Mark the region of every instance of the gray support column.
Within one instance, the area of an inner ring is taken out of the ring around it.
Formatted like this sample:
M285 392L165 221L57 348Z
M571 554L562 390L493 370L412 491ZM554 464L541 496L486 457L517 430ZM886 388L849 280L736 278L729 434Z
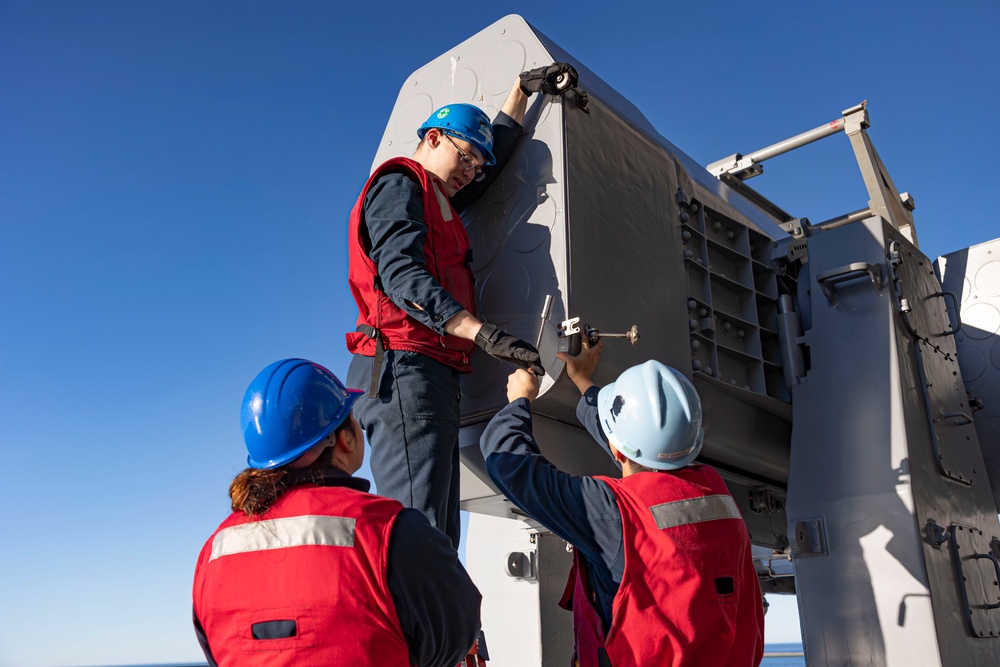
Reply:
M468 571L483 595L482 610L483 626L491 664L530 667L563 667L570 664L573 653L574 643L571 613L557 606L565 587L572 560L565 541L544 530L540 531L524 521L494 517L476 513L470 516L466 546Z
M987 483L970 484L972 476L986 482L978 447L964 446L975 431L946 416L961 411L964 397L943 300L932 295L938 287L929 261L879 217L809 238L812 326L805 334L812 365L804 381L793 387L793 427L787 508L804 640L808 665L1000 665L1000 640L988 638L998 619L987 607L998 599L991 561L983 555L998 527ZM908 313L902 318L892 276L895 269ZM888 246L894 242L900 264L887 261Z

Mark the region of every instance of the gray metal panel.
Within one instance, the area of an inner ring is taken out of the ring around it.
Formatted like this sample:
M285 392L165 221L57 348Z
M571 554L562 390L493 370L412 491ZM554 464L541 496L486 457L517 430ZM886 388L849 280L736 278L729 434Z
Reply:
M994 533L999 531L985 484L971 486L942 473L935 455L922 384L938 386L942 394L929 402L933 414L962 399L956 380L957 366L951 336L929 336L939 348L921 376L910 331L898 314L893 284L872 280L867 271L838 285L831 299L815 280L863 262L888 277L887 245L895 240L906 257L900 284L919 328L937 331L946 321L943 301L937 297L930 261L878 217L809 237L813 327L805 334L813 364L804 381L793 388L793 433L787 507L804 639L810 664L998 664L1000 642L972 638L965 629L965 614L949 549L930 543L928 522L946 526L956 522Z
M898 650L912 652L911 664L938 665L936 639L920 622L930 618L929 594L919 554L919 537L910 508L912 501L908 485L903 414L896 406L891 300L887 289L877 290L871 282L859 280L839 287L836 306L828 301L815 281L811 288L813 326L805 335L813 363L805 379L793 387L793 432L787 508L796 572L796 586L808 663L888 665L887 652ZM875 234L882 223L876 220L845 227L809 238L809 257L812 276L857 262L884 264L885 254ZM908 617L897 627L887 611L904 599L910 600ZM890 636L904 632L909 641ZM903 574L882 579L885 572ZM897 578L907 582L896 590Z
M969 604L978 609L981 617L989 617L995 626L1000 620L1000 610L987 610L986 606L999 600L996 589L962 593L971 573L959 574L955 553L935 540L931 526L958 524L985 532L987 545L1000 531L974 427L965 420L952 417L968 410L955 347L956 343L949 326L946 303L939 295L942 289L928 259L904 238L905 232L885 223L882 231L889 250L897 250L902 261L896 270L899 297L906 300L911 312L900 311L895 331L900 383L907 414L907 441L916 525L922 532L922 551L934 606L934 618L943 664L1000 664L1000 641L972 637L966 626ZM994 579L993 566L978 560L969 566ZM985 630L981 636L991 637Z
M573 64L580 74L581 88L585 89L592 99L599 99L612 113L631 126L648 141L658 146L666 153L675 157L681 168L696 186L687 189L702 191L726 206L731 207L738 216L743 217L750 226L772 237L781 238L787 236L778 226L778 221L754 206L740 194L711 175L704 166L698 163L665 138L635 106L593 72L532 26L538 38L555 59Z
M573 617L558 605L564 589L573 559L565 541L549 533L536 531L524 523L477 514L470 517L467 544L467 569L483 596L482 619L491 665L559 667L571 664L574 646ZM532 577L520 578L505 573L506 554L522 554L536 566Z
M975 424L997 511L1000 512L1000 334L1000 238L937 258L935 264L944 289L957 295L962 329L957 337L957 352L962 378L968 391L983 402L983 408L974 413Z
M526 131L510 163L490 190L463 215L474 249L479 314L526 340L535 341L541 325L539 315L546 295L555 296L551 324L544 326L541 350L547 367L535 413L576 427L575 408L579 396L555 358L555 322L574 315L606 332L623 331L635 323L643 334L638 346L609 340L595 381L605 385L628 367L654 357L704 380L707 428L703 459L762 482L783 485L787 474L789 426L775 396L787 400L781 377L773 303L777 295L769 260L772 233L782 234L769 218L666 141L628 101L517 16L507 16L412 74L403 86L373 164L394 156L411 154L417 145L415 130L437 106L456 101L473 102L491 114L501 105L517 72L558 59L573 63L580 73L581 87L590 94L590 113L585 113L570 98L532 97L525 121ZM472 360L476 371L463 379L462 417L467 429L488 418L506 403L506 377L512 368L477 352ZM549 443L546 455L569 462L595 461L579 473L603 473L600 447L582 437ZM463 502L493 511L484 494L491 487L474 455L463 453L477 479L463 485ZM710 311L694 335L688 323L701 307ZM739 425L731 418L735 411L745 417ZM698 261L685 256L696 245Z
M591 437L584 428L535 414L532 421L533 433L543 455L556 466L572 475L601 474L617 477L620 473L615 463ZM462 427L459 438L460 452L463 468L461 509L506 517L525 517L522 513L501 495L487 475L479 444L479 440L487 422L481 422Z

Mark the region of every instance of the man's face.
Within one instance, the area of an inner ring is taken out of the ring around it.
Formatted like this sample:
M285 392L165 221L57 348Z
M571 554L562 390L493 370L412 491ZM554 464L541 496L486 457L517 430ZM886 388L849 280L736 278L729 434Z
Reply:
M464 187L474 180L484 163L484 158L477 148L462 139L443 134L440 130L430 129L425 136L427 152L425 159L421 161L425 169L442 181L445 194L451 197Z

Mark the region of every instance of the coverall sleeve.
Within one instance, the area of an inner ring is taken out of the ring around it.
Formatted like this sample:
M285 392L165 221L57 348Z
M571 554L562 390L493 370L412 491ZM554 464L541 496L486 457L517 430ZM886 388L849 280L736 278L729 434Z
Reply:
M202 649L209 667L218 667L210 648L205 632L194 610L192 610L192 615L194 627L197 639Z
M376 265L385 293L400 308L410 316L440 334L444 333L444 323L464 309L426 270L423 249L427 231L423 208L423 197L419 184L402 174L392 173L377 179L366 196L364 211L369 240L369 255ZM478 199L495 179L509 160L521 131L521 126L506 114L500 111L494 123L494 154L498 164L485 168L486 178L480 182L474 182L459 191L451 201L456 211L462 211Z
M522 126L501 110L493 121L494 139L493 153L497 163L493 166L484 168L485 178L479 182L473 182L463 188L451 198L451 202L456 211L461 212L473 204L484 193L503 170L513 153L522 131Z
M407 508L398 514L391 532L387 560L387 582L409 649L409 663L423 667L455 667L470 650L481 628L481 595L462 565L448 537L432 526L419 511Z
M373 183L366 196L364 209L370 244L369 255L376 265L384 292L400 308L416 320L440 334L444 333L443 324L463 308L425 268L424 244L427 228L424 218L423 200L419 184L399 172L382 176Z
M597 401L600 387L593 386L583 395L578 403L576 414L579 421L610 457L612 456L608 439L601 426L597 405ZM616 466L620 469L621 465L618 461L613 459Z
M487 470L492 480L511 502L554 533L569 542L585 556L610 568L619 556L622 537L621 515L613 493L606 484L591 477L570 475L557 469L541 455L532 435L530 403L522 397L501 410L486 427L480 442Z

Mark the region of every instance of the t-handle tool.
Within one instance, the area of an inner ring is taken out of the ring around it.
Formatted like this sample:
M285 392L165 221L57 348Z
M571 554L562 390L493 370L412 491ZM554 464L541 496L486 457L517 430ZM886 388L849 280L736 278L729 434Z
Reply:
M585 325L585 329L588 336L588 342L592 345L597 343L599 338L622 338L626 339L633 345L637 344L640 336L637 325L633 325L627 333L601 333L595 328Z
M560 335L560 351L564 351L574 357L582 351L581 328L579 324L580 317L564 320L559 327ZM592 346L597 344L600 338L623 338L628 340L632 345L636 345L640 337L638 326L634 325L625 333L601 333L597 328L585 323L582 327L582 332L587 336L588 344Z

